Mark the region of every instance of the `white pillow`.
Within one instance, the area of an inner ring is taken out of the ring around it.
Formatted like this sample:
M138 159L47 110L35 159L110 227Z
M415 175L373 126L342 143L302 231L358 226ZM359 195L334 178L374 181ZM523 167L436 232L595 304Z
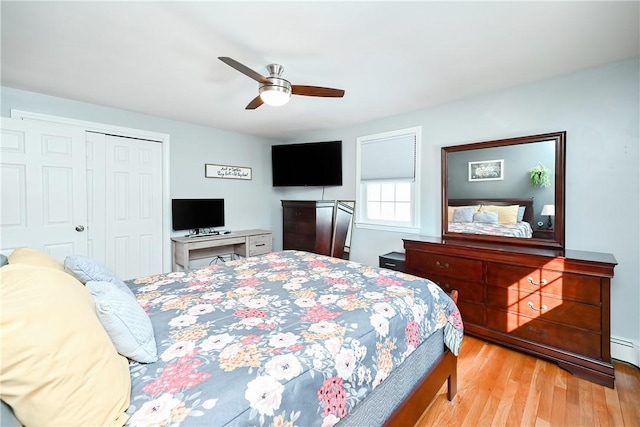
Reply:
M112 283L104 281L90 281L85 284L94 298L98 317L118 352L131 359L143 363L150 363L158 360L156 343L153 328L149 318L135 298L129 289L127 293Z
M110 270L105 266L91 258L79 255L66 256L64 263L65 270L85 285L88 281L100 281L109 282L115 285L122 290L129 293L133 297L135 298L130 289L125 285L123 281L119 278Z

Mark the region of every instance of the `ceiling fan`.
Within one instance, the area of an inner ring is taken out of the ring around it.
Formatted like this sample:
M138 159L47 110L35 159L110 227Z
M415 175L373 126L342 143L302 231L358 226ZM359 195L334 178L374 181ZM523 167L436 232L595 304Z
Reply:
M343 97L345 92L344 90L332 88L303 85L293 85L287 80L281 77L284 68L278 64L270 64L266 67L269 73L269 77L265 77L244 65L229 57L217 57L223 62L235 69L260 83L259 90L259 94L244 108L248 110L256 109L264 103L274 106L280 106L286 104L289 100L291 95L313 96L320 97Z

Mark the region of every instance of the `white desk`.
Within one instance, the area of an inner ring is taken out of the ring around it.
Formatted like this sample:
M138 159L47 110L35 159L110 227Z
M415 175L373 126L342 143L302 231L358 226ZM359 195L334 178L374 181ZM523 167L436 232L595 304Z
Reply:
M196 237L172 237L173 247L173 271L177 271L179 266L186 270L189 266L189 261L197 259L209 258L222 255L235 254L246 257L269 253L272 251L272 232L268 230L253 229L255 230L243 230L220 235Z

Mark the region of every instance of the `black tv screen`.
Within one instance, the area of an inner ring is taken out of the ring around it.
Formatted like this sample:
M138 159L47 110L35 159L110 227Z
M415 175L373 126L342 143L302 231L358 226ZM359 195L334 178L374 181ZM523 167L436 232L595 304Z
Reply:
M172 199L172 220L173 230L195 230L195 234L199 233L200 229L207 228L221 227L225 225L224 204L224 199Z
M335 186L342 185L342 141L328 141L324 142L301 143L272 146L272 175L274 187L293 186Z

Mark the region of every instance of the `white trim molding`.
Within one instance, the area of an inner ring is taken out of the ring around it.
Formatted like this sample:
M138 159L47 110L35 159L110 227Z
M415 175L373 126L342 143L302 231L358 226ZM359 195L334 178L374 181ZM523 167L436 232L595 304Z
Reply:
M625 339L615 337L611 337L611 352L612 358L618 360L626 362L636 366L640 368L640 342L635 342Z

